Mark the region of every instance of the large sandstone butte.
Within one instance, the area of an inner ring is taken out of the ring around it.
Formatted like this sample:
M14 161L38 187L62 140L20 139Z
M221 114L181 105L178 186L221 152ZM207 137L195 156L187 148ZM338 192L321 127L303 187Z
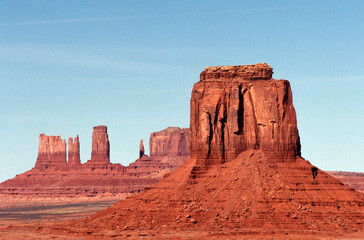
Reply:
M91 235L102 238L112 237L127 237L136 232L151 237L157 233L181 233L190 234L191 238L202 237L209 238L221 234L226 238L232 235L237 238L252 232L266 234L277 231L294 232L304 234L315 232L325 232L329 234L339 234L346 231L363 231L364 217L364 198L362 194L346 186L338 180L314 166L300 156L300 145L290 85L287 80L276 80L272 78L272 68L265 63L245 66L227 66L206 68L201 74L201 80L194 85L191 98L191 110L190 133L191 157L182 166L169 174L160 182L147 188L146 190L84 220L71 222L67 225L57 226L52 229L58 231Z
M191 125L191 157L198 159L194 171L204 170L214 163L220 164L235 159L242 151L262 149L272 158L276 158L281 160L293 158L300 155L300 144L297 126L296 115L293 105L292 95L289 82L285 80L272 80L273 69L266 64L255 64L257 65L208 67L201 73L199 82L194 85L191 98Z
M172 155L162 155L159 151L155 151L155 155L152 158L144 154L144 147L142 141L139 147L140 153L139 159L127 166L110 162L110 145L106 126L97 126L93 128L91 160L82 164L80 158L80 144L79 137L68 139L68 161L67 163L66 142L59 136L48 136L41 134L39 138L39 149L37 161L35 167L30 170L0 184L0 197L74 197L113 196L117 195L123 197L142 190L147 186L161 180L164 174L176 168L188 158L188 144L180 145L180 142L173 143L173 141L180 141L179 134L184 140L186 131L179 128L167 128L167 131L162 130L163 135L168 141L159 143L160 149L164 149ZM187 155L172 154L171 146L179 146L177 153L187 153ZM152 133L150 141L154 142L154 135L158 136L158 133Z

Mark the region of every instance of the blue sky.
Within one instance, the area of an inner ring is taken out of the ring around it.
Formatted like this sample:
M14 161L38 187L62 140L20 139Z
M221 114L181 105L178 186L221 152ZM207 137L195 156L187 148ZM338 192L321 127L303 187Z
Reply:
M1 102L0 123L0 181L10 178L33 167L37 156L39 134L61 135L64 140L79 133L81 145L81 162L90 160L92 127L98 125L107 125L111 144L111 161L127 165L137 158L140 137L147 146L150 133L170 126L189 127L189 100L193 84L199 80L199 74L205 66L226 65L240 65L266 62L273 67L275 79L287 79L291 82L301 139L303 157L324 170L364 171L364 112L362 104L364 100L364 1L358 1L140 1L7 1L3 0L0 9L0 98Z

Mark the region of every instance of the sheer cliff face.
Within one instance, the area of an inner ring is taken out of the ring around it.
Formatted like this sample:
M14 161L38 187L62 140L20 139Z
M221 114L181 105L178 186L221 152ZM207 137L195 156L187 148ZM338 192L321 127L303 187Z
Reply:
M296 114L292 102L292 95L290 85L287 80L276 80L272 78L272 68L264 63L255 65L208 67L200 74L200 81L195 84L192 91L190 114L190 132L191 156L198 159L197 164L205 167L214 163L221 163L236 158L238 154L249 149L262 149L271 155L288 156L300 156L300 144L296 120Z
M42 169L46 169L50 167L63 168L67 166L66 153L66 144L65 140L62 140L60 136L48 136L44 134L40 134L39 139L39 144L38 157L36 163L35 168Z
M189 156L189 138L188 129L186 128L181 129L177 127L170 127L159 132L155 132L151 133L149 144L150 154L151 157L160 156Z
M97 126L93 128L92 143L91 163L102 164L109 164L110 162L110 158L109 154L110 148L109 139L108 141L107 127L105 126Z

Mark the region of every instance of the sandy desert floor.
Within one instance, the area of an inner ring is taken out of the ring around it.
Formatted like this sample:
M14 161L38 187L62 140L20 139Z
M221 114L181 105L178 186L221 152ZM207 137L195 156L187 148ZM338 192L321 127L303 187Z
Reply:
M0 239L84 239L81 238L48 234L40 234L36 232L27 230L28 229L40 225L45 225L60 221L77 219L86 217L105 208L107 208L123 198L117 197L91 198L48 198L44 199L38 198L33 199L21 198L0 198Z
M158 231L137 231L125 230L121 232L111 232L106 235L99 236L93 233L88 236L79 237L65 233L58 232L57 234L47 231L43 231L41 226L45 226L67 220L77 219L86 217L117 202L121 199L113 196L106 198L96 198L64 199L60 198L56 199L0 199L0 239L75 239L92 239L96 238L107 239L207 239L364 239L364 232L347 233L337 234L321 233L309 231L302 232L288 231L283 230L271 231L252 229L245 229L238 232L233 232L222 229L207 231L199 231L191 229L191 231L182 231L179 229L161 229Z

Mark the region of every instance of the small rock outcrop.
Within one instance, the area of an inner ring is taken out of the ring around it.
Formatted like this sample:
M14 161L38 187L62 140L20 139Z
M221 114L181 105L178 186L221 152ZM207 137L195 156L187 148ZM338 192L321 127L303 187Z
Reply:
M195 84L192 91L190 113L191 157L199 158L197 166L205 168L214 163L222 163L234 159L242 152L249 149L255 150L260 149L282 158L282 156L300 156L300 145L295 110L292 103L292 95L290 85L287 80L278 80L272 79L273 69L265 63L242 66L230 66L206 67L200 76L200 81Z
M68 140L68 163L69 167L74 168L78 168L81 166L80 153L80 149L79 136L77 135L78 136L74 138L70 137Z
M60 136L48 136L44 134L40 134L39 139L39 145L37 161L36 160L35 168L43 170L50 167L59 168L67 168L66 149L66 141L62 140Z
M143 141L143 139L140 140L139 151L139 158L142 158L144 155L145 151Z
M109 154L110 150L110 144L108 139L107 128L106 126L97 126L93 128L92 143L92 150L90 163L97 164L109 164L110 162L110 158Z

